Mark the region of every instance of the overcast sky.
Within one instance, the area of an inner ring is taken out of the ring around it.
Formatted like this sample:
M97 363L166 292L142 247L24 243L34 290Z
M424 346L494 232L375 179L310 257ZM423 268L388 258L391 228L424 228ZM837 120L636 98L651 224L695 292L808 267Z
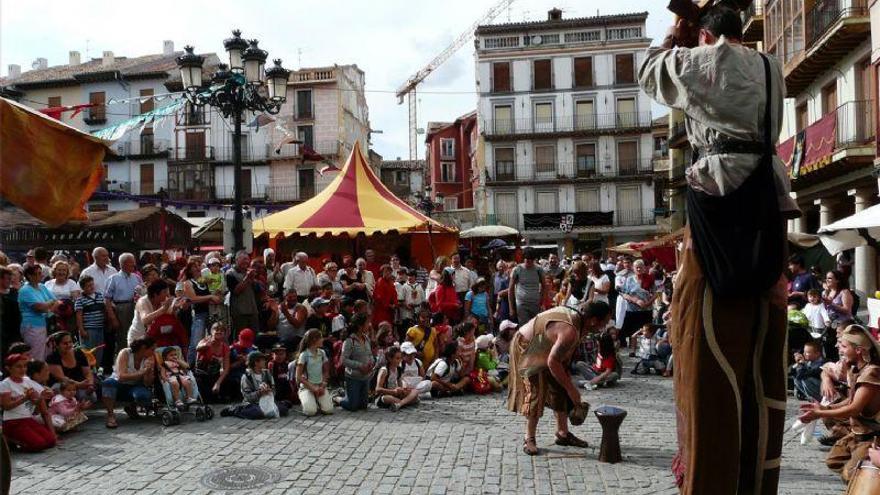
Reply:
M258 0L246 1L152 0L145 2L110 0L70 0L47 3L30 0L2 0L0 7L0 71L5 77L8 64L18 64L26 71L37 57L46 57L50 66L66 64L70 50L78 50L85 56L98 57L106 49L118 56L136 56L162 52L162 40L173 40L178 51L186 44L193 44L199 52L213 51L224 56L222 42L232 28L240 28L246 38L256 37L271 58L280 57L287 68L356 63L365 72L368 103L372 128L384 132L373 136L373 148L387 159L408 156L407 105L398 105L393 91L473 24L497 0L446 0L441 2L417 0ZM424 128L427 121L449 121L476 108L473 40L469 40L454 56L420 85L418 126ZM555 6L563 9L565 18L643 11L648 8L648 36L658 40L673 17L665 8L666 1L624 0L516 0L493 23L546 19L546 11ZM424 148L420 143L419 156L423 158Z

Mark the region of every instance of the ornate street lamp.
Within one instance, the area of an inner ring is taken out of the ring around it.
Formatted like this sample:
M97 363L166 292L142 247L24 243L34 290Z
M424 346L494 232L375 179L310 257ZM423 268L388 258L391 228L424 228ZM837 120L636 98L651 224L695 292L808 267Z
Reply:
M177 58L186 98L192 106L211 106L217 109L224 118L232 118L234 126L233 141L234 192L233 225L234 251L243 249L243 219L241 185L241 120L245 111L278 114L286 98L286 85L290 71L282 67L280 58L274 61L275 65L264 73L265 62L268 56L267 51L258 48L258 40L244 41L239 30L232 30L233 37L224 40L224 46L229 55L229 66L220 63L212 78L212 87L203 89L202 74L203 57L195 54L193 46L186 46L184 55ZM265 77L268 83L267 91L260 91Z

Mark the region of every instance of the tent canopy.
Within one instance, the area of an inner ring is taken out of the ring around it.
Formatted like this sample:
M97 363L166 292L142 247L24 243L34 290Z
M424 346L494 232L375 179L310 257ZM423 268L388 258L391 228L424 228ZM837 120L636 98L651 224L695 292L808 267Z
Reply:
M880 236L880 205L875 205L853 215L842 219L821 228L818 233L821 241L832 255L852 248L864 246L876 246Z
M510 227L499 225L485 225L468 229L461 232L459 237L463 239L470 238L495 238L513 236L519 236L519 231Z
M314 234L318 236L328 235L335 236L345 234L353 238L359 234L369 235L394 231L401 233L423 231L430 225L435 231L448 233L454 230L425 216L397 197L383 184L368 165L359 145L356 144L339 174L326 188L314 197L302 203L254 222L253 231L255 237L266 234L270 237Z

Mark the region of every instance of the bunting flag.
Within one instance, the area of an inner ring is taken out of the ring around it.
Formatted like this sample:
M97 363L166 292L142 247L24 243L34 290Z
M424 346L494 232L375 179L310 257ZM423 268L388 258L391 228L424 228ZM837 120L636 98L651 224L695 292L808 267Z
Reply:
M3 197L35 217L52 226L57 226L71 220L87 220L84 205L101 181L103 174L102 164L108 143L16 102L0 97L0 193Z
M323 161L324 157L318 153L309 145L303 144L301 147L301 152L303 163L307 160L314 161Z
M173 116L175 112L184 107L186 100L181 98L172 103L137 116L133 117L118 124L101 129L92 133L95 137L110 141L115 141L121 138L130 131L139 129L149 123L154 123L161 124L169 117Z
M333 172L337 172L342 171L337 165L326 160L324 160L325 165L318 170L319 175L323 177L325 173Z
M71 111L75 112L69 118L73 118L80 113L84 109L99 105L95 103L87 103L89 104L84 104L69 106L61 106L39 109L39 112L57 120L61 120L61 117L64 112Z

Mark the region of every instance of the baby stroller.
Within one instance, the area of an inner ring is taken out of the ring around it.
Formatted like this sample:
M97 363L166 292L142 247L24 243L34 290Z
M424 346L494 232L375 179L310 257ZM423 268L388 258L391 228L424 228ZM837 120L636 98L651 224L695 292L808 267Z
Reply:
M156 372L156 379L153 396L154 412L161 419L163 426L179 425L183 415L192 415L196 421L201 422L213 419L214 415L213 409L205 403L199 391L197 382L191 369L187 369L185 375L190 381L192 388L192 398L196 400L191 403L186 403L181 407L175 406L170 384L161 380L160 373ZM167 347L156 348L156 359L157 367L162 367L162 354ZM168 346L176 349L181 352L179 346ZM180 393L184 393L181 386Z

